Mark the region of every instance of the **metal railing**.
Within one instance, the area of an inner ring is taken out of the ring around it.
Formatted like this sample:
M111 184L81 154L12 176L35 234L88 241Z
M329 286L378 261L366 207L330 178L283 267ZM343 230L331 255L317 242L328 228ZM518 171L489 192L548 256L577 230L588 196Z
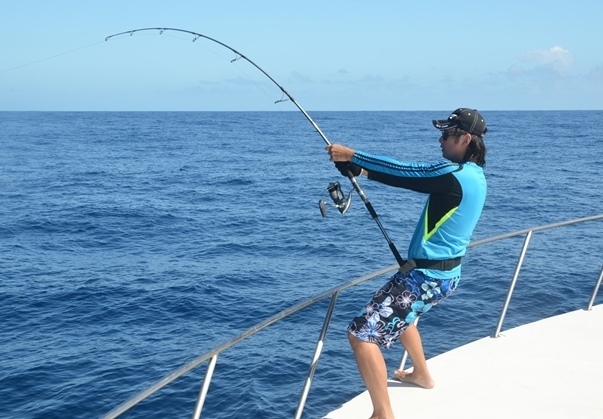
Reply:
M196 419L200 417L219 354L260 331L281 320L301 310L327 298L331 299L314 353L309 370L295 415L296 419L301 418L313 378L335 307L336 302L340 292L374 278L396 270L399 265L392 265L356 279L301 302L283 311L248 329L239 335L191 361L104 415L102 419L111 419L117 417L162 388L205 362L209 362L192 417ZM533 233L540 231L591 221L603 220L603 214L587 217L521 230L473 242L467 247L472 247L526 234L520 255L493 338L499 336L520 271ZM591 310L603 278L603 265L586 309ZM400 365L402 369L408 356L404 350Z

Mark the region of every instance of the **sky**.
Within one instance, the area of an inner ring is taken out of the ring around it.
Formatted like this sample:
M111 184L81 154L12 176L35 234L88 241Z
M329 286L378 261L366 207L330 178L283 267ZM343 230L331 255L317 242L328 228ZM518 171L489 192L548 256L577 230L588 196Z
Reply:
M397 1L318 0L288 1L259 0L169 1L141 0L65 1L0 0L0 111L288 111L296 109L292 103L275 103L283 94L265 75L242 59L231 63L236 54L214 42L179 32L146 31L105 40L109 35L140 28L165 27L183 29L209 36L244 54L291 94L306 111L451 110L461 106L485 110L603 110L603 2L587 0L560 2L507 0L503 2Z

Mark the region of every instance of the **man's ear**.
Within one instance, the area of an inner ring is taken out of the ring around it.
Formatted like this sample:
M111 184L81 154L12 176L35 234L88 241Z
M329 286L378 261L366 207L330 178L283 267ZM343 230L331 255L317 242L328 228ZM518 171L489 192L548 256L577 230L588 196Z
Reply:
M467 133L462 136L462 145L467 146L468 146L471 141L472 141L472 137L471 134Z

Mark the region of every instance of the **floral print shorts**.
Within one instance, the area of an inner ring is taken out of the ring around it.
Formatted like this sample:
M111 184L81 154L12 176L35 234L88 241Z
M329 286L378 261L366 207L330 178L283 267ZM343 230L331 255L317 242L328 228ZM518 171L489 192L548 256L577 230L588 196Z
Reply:
M348 328L348 332L352 334L362 341L375 343L383 347L388 348L399 338L401 333L417 318L451 294L457 287L460 277L449 279L438 279L430 277L417 270L412 270L405 273L397 273L379 290L375 294L369 303L358 316L354 318Z

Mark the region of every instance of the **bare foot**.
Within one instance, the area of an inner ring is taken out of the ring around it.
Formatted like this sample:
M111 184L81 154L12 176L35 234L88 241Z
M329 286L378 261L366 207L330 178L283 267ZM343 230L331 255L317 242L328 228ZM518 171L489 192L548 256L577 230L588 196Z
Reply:
M431 389L435 386L435 382L429 377L419 376L415 376L413 372L408 372L400 370L396 370L394 373L395 376L400 382L413 384L421 387L427 389Z
M390 419L388 418L394 419L393 412L391 416L390 415L384 416L375 415L375 413L373 413L373 415L368 419Z

